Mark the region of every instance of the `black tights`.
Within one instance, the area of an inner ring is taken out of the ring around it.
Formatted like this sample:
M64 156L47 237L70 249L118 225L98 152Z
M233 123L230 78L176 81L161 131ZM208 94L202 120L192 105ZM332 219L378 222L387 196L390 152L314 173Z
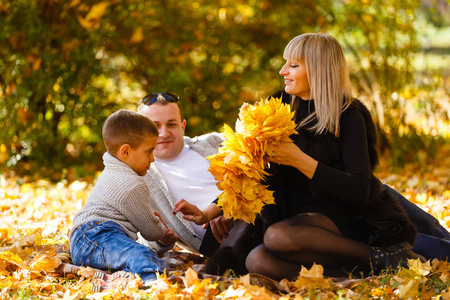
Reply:
M334 223L324 215L317 213L304 213L274 224L268 228L264 236L264 243L251 251L246 260L246 266L250 273L258 273L279 280L286 278L291 280L299 275L302 265L309 268L315 263L324 266L324 276L346 276L357 266L369 266L372 251L371 247L357 241L344 237Z

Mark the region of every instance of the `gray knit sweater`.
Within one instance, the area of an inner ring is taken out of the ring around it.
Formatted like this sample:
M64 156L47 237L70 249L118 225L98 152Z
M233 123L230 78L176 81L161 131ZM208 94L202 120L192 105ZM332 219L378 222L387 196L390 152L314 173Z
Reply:
M121 226L130 238L137 240L137 231L146 239L153 241L161 239L165 234L165 228L159 219L154 215L154 211L149 200L150 196L149 190L144 177L150 175L140 176L127 165L108 153L107 151L103 156L103 160L105 167L82 209L75 216L73 222L73 226L69 234L69 241L76 228L85 223L92 220L105 221L113 221Z

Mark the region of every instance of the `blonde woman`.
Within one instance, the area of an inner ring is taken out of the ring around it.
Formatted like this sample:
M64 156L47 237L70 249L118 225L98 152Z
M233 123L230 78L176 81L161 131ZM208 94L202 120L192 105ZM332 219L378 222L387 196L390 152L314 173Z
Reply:
M285 64L280 71L285 83L285 93L292 95L286 99L295 111L295 120L298 125L298 135L293 136L291 142L283 144L272 153L270 170L273 175L269 177L269 183L274 192L276 205L267 207L264 216L270 211L272 225L265 230L263 243L252 250L247 257L246 264L248 271L262 274L275 279L292 278L298 275L302 265L308 267L314 263L322 265L327 276L345 276L350 272L378 272L387 267L396 267L407 262L406 258L419 258L411 249L416 236L416 229L403 210L388 193L381 191L381 184L372 172L377 162L376 137L375 128L369 112L361 102L352 97L346 60L339 42L332 36L320 33L308 33L295 37L287 46L284 52Z

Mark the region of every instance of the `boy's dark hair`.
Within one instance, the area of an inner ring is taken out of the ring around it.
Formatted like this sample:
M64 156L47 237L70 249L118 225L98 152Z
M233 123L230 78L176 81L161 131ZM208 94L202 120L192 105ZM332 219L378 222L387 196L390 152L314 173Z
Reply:
M125 109L121 109L108 117L104 124L102 132L103 140L107 150L110 154L115 155L123 144L127 144L134 149L138 148L146 137L158 137L158 130L155 124L147 117L141 114Z

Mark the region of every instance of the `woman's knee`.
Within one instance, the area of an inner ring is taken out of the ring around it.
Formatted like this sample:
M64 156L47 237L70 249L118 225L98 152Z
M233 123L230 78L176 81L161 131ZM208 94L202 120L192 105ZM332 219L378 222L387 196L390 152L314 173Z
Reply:
M310 241L311 236L308 231L308 226L295 226L295 230L291 227L280 224L277 223L269 227L266 231L264 237L264 244L267 248L270 251L279 253L284 252L299 251L307 247L308 241Z
M266 272L266 267L268 264L267 251L264 246L265 245L260 245L253 249L249 254L246 259L245 263L247 270L251 273L265 274Z
M273 226L268 227L264 235L264 245L270 249L275 250L281 241L282 244L284 242L284 238L281 236L284 234L283 230L280 230L279 226L276 225L278 224L271 225Z

